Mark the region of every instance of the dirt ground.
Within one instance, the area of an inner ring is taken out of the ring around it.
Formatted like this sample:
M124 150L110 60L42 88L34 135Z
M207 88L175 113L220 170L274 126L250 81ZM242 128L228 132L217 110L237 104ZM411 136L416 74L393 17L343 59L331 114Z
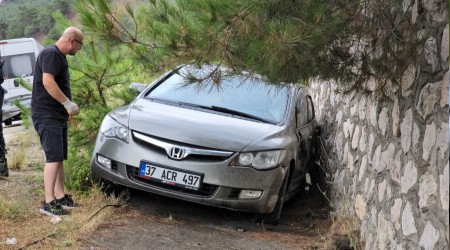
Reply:
M25 206L31 207L26 214L6 222L0 229L0 249L48 249L49 244L54 249L201 249L349 249L349 248L337 246L338 240L346 238L336 234L335 224L330 215L330 210L322 194L316 190L299 193L286 203L280 221L279 225L266 225L255 220L253 214L192 203L150 194L136 190L131 190L128 202L120 206L110 206L100 209L89 205L89 197L85 198L82 209L74 212L67 220L77 220L82 213L99 216L106 213L93 229L77 232L83 222L80 222L70 230L69 226L54 225L50 224L45 216L39 216L38 209L43 193L40 177L42 170L25 168L11 171L11 177L7 180L0 180L0 198L11 200L23 198L26 202ZM5 240L22 230L25 224L28 230L34 230L29 228L31 223L39 231L42 223L49 232L36 232L29 239L42 239L40 244L29 245L24 246L23 242L14 246L5 245ZM41 237L55 231L59 232L48 244L44 243L49 240ZM68 231L74 240L69 243L56 242L65 240ZM9 143L9 152L16 151L14 143Z
M115 210L112 218L101 225L88 238L80 240L79 245L81 249L325 249L329 248L328 233L332 223L328 214L328 210L317 196L309 197L305 194L299 194L286 204L282 217L278 225L266 225L256 222L252 214L213 207L181 201L133 190L128 204Z

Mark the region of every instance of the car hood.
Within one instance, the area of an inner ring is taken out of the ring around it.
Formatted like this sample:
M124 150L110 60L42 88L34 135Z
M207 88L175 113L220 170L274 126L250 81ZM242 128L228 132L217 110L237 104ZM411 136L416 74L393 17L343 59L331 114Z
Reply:
M138 131L142 133L170 140L174 143L187 144L215 149L231 151L241 151L249 145L253 143L261 141L261 146L269 146L279 140L269 140L284 128L281 126L265 123L233 117L229 115L201 110L202 109L181 107L174 105L164 104L143 99L137 99L133 104L127 107L129 110L129 121L128 125L131 130ZM124 112L120 112L123 118Z

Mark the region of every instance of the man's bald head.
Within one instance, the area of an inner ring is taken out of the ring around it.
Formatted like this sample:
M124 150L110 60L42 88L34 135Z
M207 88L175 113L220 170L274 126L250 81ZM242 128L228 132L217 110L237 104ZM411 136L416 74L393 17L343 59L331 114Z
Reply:
M68 27L63 33L61 37L57 42L56 45L63 54L68 55L66 54L73 55L74 55L82 48L83 44L84 35L83 34L78 28L74 27Z
M83 40L83 33L78 28L74 27L69 27L63 32L62 36L69 39Z

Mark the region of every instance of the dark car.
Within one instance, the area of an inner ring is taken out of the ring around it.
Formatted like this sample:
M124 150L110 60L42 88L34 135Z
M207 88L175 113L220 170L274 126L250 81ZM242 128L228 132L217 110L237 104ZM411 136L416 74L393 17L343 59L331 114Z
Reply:
M252 212L264 216L267 223L276 223L279 219L284 202L304 187L305 175L310 170L313 141L317 124L315 119L313 103L305 87L298 84L273 84L260 77L248 73L234 74L226 68L213 66L196 67L187 65L166 73L146 88L128 105L112 111L103 120L93 153L91 164L91 173L94 178L174 198L221 207Z

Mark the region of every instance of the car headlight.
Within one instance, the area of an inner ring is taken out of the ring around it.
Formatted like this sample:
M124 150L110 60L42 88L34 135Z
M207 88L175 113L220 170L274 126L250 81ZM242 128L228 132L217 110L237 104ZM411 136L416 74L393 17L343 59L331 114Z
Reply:
M229 164L236 166L247 166L252 167L256 169L263 170L273 168L279 165L285 156L285 150L271 150L273 151L250 152L241 153Z
M120 124L109 116L108 114L104 119L102 123L100 128L100 132L106 137L111 138L115 138L123 141L127 143L128 143L129 132L128 128Z

